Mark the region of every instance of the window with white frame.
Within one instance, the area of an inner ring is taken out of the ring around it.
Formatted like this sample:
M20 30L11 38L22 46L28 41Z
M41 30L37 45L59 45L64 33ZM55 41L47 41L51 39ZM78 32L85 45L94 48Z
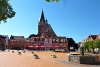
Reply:
M63 42L66 42L66 39L63 39Z
M60 46L63 46L63 44L60 44Z
M63 47L65 47L65 44L63 44Z
M56 47L58 44L55 44Z
M55 39L53 39L53 42L55 42Z
M58 42L59 42L59 39L55 40Z
M63 42L63 39L61 39L61 42Z

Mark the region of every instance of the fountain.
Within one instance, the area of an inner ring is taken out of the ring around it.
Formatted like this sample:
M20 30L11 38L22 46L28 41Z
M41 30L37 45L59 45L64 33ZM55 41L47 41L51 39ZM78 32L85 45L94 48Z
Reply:
M99 63L99 56L95 55L84 54L84 47L81 47L80 50L80 54L69 54L68 57L68 61L74 63L85 64L89 64L93 65Z

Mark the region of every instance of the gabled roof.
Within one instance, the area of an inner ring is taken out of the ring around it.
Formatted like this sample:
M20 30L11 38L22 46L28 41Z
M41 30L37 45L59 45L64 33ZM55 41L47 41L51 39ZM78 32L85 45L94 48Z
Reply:
M91 35L88 37L92 37L93 41L94 40L96 39L98 35Z
M24 36L15 36L11 35L10 39L16 39L16 38L20 39L24 39Z
M7 38L5 36L1 35L0 34L0 38Z
M68 42L75 42L73 38L67 38Z

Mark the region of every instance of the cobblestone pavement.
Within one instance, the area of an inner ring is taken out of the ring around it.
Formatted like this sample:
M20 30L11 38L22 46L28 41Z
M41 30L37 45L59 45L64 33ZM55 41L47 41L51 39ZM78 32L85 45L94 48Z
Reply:
M30 52L32 51L26 51L26 53L23 53L21 50L22 54L23 55L18 55L18 52L16 51L15 50L13 54L11 50L9 51L11 52L6 51L2 52L0 50L0 67L100 67L100 66L94 65L88 65L74 64L70 63L66 61L67 57L67 54L65 53L61 53L47 52L36 52L38 51L34 52L34 53L38 55L40 58L41 59L33 59L32 55L33 56L34 55ZM50 58L50 54L51 55L54 54L58 57L54 59L55 58Z

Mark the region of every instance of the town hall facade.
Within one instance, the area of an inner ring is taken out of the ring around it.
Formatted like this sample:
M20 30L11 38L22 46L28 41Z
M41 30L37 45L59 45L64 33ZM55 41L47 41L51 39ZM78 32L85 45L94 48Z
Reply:
M24 36L16 36L12 35L9 40L8 44L8 48L15 47L20 47L18 48L24 47L25 48L32 45L35 46L43 46L47 48L47 47L52 46L59 46L60 48L64 48L68 49L68 42L66 37L64 36L57 36L53 29L52 28L50 24L48 24L48 20L46 18L45 20L43 9L42 12L40 16L40 18L38 22L38 33L36 35L32 35L28 38L24 38Z

